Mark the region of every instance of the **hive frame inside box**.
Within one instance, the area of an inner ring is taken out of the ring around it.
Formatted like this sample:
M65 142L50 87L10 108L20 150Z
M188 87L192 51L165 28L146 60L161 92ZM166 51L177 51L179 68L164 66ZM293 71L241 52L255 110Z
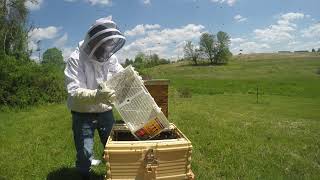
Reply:
M122 131L129 131L125 124L116 124L107 142L104 157L107 163L107 172L106 179L110 180L121 179L163 179L167 180L172 179L194 179L194 175L191 170L191 162L192 146L190 141L174 124L170 124L170 129L178 135L178 138L173 139L134 141L115 141L114 138L115 133Z

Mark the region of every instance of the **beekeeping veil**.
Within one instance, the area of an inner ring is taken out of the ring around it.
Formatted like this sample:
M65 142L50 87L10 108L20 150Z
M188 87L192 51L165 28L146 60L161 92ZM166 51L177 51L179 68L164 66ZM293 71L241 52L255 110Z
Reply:
M126 39L125 38L122 34L117 27L116 23L112 21L112 17L110 15L109 17L103 18L98 19L90 28L87 33L83 44L82 49L88 56L89 58L97 61L102 62L108 61L109 58L115 53L122 48L125 43Z

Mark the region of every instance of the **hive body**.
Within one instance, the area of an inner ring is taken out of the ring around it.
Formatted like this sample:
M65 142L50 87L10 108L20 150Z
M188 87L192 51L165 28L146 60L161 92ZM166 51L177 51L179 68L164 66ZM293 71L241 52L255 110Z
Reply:
M133 135L131 138L126 126L123 124L121 125L115 125L112 133L107 142L105 152L105 159L107 163L107 174L106 178L111 180L138 179L136 180L151 179L193 179L193 174L191 170L191 161L192 147L191 143L183 133L172 123L169 130L175 135L166 139L135 141Z
M191 169L191 162L192 146L190 140L173 124L169 124L169 127L150 140L139 141L129 130L128 126L123 123L116 123L106 144L104 157L107 163L106 179L111 180L123 180L127 179L136 180L142 180L161 179L166 180L195 179ZM153 98L155 102L161 109L165 117L168 118L168 80L151 80L143 82L147 91Z

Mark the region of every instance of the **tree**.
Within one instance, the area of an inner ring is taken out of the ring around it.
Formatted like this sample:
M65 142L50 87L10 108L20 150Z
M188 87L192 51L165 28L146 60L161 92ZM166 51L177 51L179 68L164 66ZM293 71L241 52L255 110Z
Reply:
M211 63L212 64L214 63L214 59L215 49L214 47L216 42L215 37L213 34L207 33L203 33L200 38L200 49L203 53L203 54L209 58L209 60Z
M128 59L126 59L125 62L124 66L126 67L133 64L133 61Z
M224 47L219 47L218 51L217 49L217 54L215 56L217 65L218 64L222 64L227 63L230 58L232 55L232 54L229 49L230 48Z
M148 63L151 63L152 66L158 65L159 63L160 58L159 57L157 54L152 54L150 58L150 61L152 61Z
M318 48L317 52L319 52L320 54L320 48Z
M25 5L25 1L29 1L32 3L37 3L37 0L1 0L0 3L1 8L0 17L0 41L1 39L0 46L0 53L8 55L14 55L17 57L28 54L28 50L27 43L28 36L27 19L28 11Z
M316 52L317 51L313 48L312 47L312 52Z
M197 65L197 60L199 56L199 50L195 48L195 47L191 41L187 41L186 45L184 47L184 57L188 59L190 59L195 63L193 64Z
M61 50L60 50L56 48L49 48L51 49L47 49L43 54L43 61L42 59L41 64L53 66L58 67L62 69L63 69L65 64L63 58Z
M215 45L216 50L213 52L217 53L215 55L215 63L226 63L232 55L229 49L230 41L230 37L226 32L220 31L217 34L217 42L218 42L216 46Z
M138 69L140 69L144 67L145 55L144 53L140 52L135 56L135 58L133 64L133 66L137 68Z
M145 58L145 54L141 52L139 52L135 57L134 63L142 63L143 62Z
M170 62L171 61L163 58L162 57L159 61L159 64L169 64Z
M226 63L228 60L232 55L229 49L230 41L230 37L227 33L220 31L219 31L216 36L212 34L207 33L203 33L200 38L200 50L202 54L208 57L212 65L213 64Z
M217 37L218 45L221 47L229 47L230 43L230 37L226 32L220 31L217 33Z

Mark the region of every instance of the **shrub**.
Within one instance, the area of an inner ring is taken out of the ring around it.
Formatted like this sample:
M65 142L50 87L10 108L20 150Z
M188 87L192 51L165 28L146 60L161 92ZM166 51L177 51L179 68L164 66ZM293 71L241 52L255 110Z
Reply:
M1 106L24 107L37 104L48 103L60 102L66 99L66 93L64 87L64 76L62 70L58 68L54 67L44 66L33 61L27 58L21 59L17 59L11 56L2 56L0 59L0 102Z

